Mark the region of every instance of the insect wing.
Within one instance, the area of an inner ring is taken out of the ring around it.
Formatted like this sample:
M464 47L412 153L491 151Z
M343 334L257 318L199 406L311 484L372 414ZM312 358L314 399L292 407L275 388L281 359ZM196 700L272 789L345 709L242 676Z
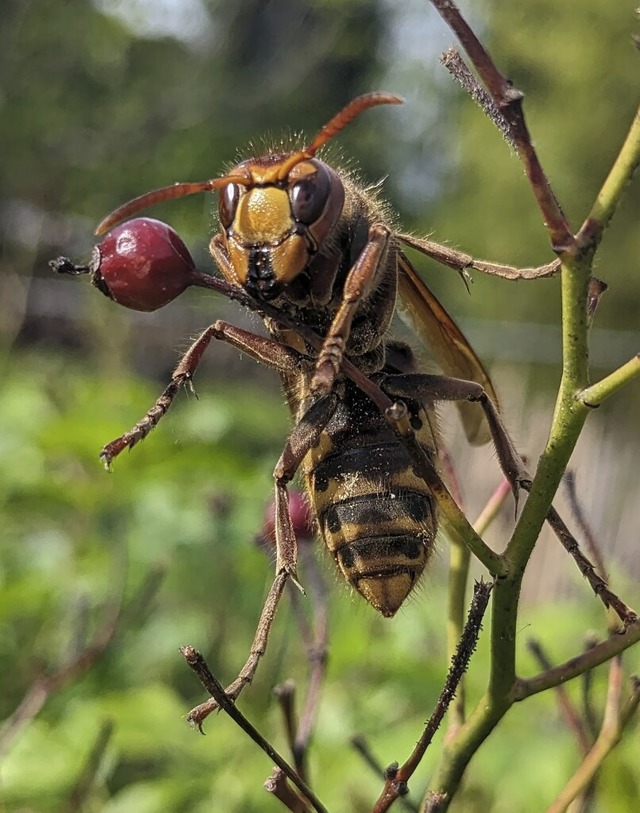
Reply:
M400 313L429 348L431 355L436 363L446 375L473 381L480 384L494 403L498 404L497 397L489 376L477 355L455 322L416 272L403 252L398 253ZM459 402L458 407L467 438L473 445L481 445L489 441L490 433L478 404Z

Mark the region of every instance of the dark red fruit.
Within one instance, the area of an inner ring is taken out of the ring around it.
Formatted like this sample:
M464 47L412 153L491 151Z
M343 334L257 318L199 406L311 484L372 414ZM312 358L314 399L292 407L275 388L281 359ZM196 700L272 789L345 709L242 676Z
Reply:
M195 265L187 248L175 231L163 222L149 218L136 218L118 225L94 248L90 266L93 284L107 296L119 304L140 311L153 311L164 306L181 294L191 283Z
M302 493L296 490L292 490L289 494L289 509L292 521L293 528L298 541L312 540L314 534L314 526L308 502L306 496ZM266 510L261 538L267 540L271 543L275 543L275 503L272 501Z

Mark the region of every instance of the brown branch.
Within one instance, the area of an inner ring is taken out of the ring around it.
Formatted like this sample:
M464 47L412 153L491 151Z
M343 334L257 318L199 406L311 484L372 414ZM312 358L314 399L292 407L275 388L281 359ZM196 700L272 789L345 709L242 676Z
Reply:
M635 621L626 628L624 632L611 634L608 638L577 656L551 669L542 672L531 678L518 678L514 688L513 697L516 702L570 680L607 661L619 654L640 640L640 621Z
M368 743L363 735L359 734L353 736L350 741L352 746L379 779L386 781L390 769L397 770L397 763L385 768L372 752ZM406 796L400 796L400 803L404 808L412 813L419 813L419 806Z
M557 685L554 689L560 710L569 728L575 736L582 754L587 754L592 744L581 717L563 685ZM541 669L550 670L552 665L540 642L530 638L527 642L527 647Z
M302 776L307 779L306 756L317 718L319 703L327 669L329 637L327 590L318 566L313 546L300 540L299 553L304 567L306 588L311 609L312 625L312 639L306 644L306 654L310 669L310 678L304 705L300 718L293 746L294 763L303 769ZM298 600L294 605L294 613L303 614Z
M270 777L265 781L264 786L265 790L283 803L283 805L293 813L310 813L311 809L305 800L296 793L291 787L284 772L279 768L274 768Z
M84 768L69 797L69 804L66 809L66 813L80 813L88 809L88 800L101 766L105 752L109 744L114 728L113 722L108 720L104 722L100 729L89 754Z
M560 253L574 249L575 242L571 229L541 166L529 134L522 107L523 93L512 85L510 81L500 73L489 55L467 23L452 0L430 0L434 6L455 34L466 52L501 114L507 122L517 153L524 165L525 170L548 231L554 251Z
M598 738L578 768L546 813L564 813L569 805L591 782L607 756L620 741L624 730L637 710L640 700L640 685L637 680L633 680L631 697L621 710L622 671L619 655L611 661L610 666L607 698L602 726Z
M306 781L307 777L305 774L304 767L300 762L296 760L295 745L296 734L298 726L295 704L296 688L293 680L287 680L285 683L278 685L274 688L273 693L280 707L284 723L287 744L294 760L294 767L297 773Z
M599 724L598 721L596 711L593 705L592 691L593 685L593 670L588 670L582 675L581 684L581 694L582 714L592 741L597 737ZM590 651L599 641L594 633L590 632L585 636L584 651Z
M306 599L305 605L310 608L311 624L307 619L302 603L299 589L292 585L288 592L294 618L297 624L305 649L310 672L309 685L300 719L296 715L295 700L296 689L293 681L287 681L273 690L279 703L283 716L287 741L297 773L308 783L307 751L316 722L322 687L326 676L328 649L328 615L327 592L316 558L311 536L298 535L299 562L305 575ZM267 550L271 550L270 546L265 545L266 538L259 537L256 541Z
M580 550L577 542L555 509L551 507L547 515L547 520L559 540L565 549L573 558L582 574L587 580L595 593L607 608L612 608L622 623L627 626L637 621L637 616L634 610L626 605L616 594L612 592L605 581L596 572L592 564Z
M574 472L568 471L563 479L565 490L572 512L583 536L590 556L594 563L599 574L604 580L608 580L608 573L604 561L600 547L586 518L582 504L577 493Z
M283 772L286 776L308 800L312 808L319 813L329 813L305 782L300 778L296 772L276 750L259 732L239 710L235 704L226 693L223 686L212 673L201 653L191 646L182 646L180 650L190 668L194 671L204 687L211 695L219 708L227 713L234 721Z
M441 57L441 64L450 72L453 77L494 124L512 149L516 149L509 125L490 95L479 83L455 48L449 48Z

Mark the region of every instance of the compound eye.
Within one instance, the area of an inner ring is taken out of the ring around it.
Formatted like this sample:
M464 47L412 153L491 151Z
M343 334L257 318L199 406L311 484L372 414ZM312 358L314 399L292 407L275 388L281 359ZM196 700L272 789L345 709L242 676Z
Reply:
M228 229L231 225L235 216L237 206L240 194L238 185L233 183L228 183L221 192L219 198L219 216L223 228Z
M295 183L290 191L291 208L294 219L298 222L308 226L319 220L326 206L331 189L331 180L328 170L320 163L316 172L305 177Z

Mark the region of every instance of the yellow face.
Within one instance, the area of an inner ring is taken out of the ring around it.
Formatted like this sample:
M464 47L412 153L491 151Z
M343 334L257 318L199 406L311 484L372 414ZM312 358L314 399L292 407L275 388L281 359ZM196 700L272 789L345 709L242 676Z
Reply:
M336 173L325 164L315 159L298 162L280 179L279 174L289 155L274 161L273 157L243 162L230 172L233 177L246 179L246 183L230 183L220 192L220 218L224 231L224 238L234 277L231 281L253 291L257 295L267 298L297 277L310 262L340 217L344 200L344 189Z

